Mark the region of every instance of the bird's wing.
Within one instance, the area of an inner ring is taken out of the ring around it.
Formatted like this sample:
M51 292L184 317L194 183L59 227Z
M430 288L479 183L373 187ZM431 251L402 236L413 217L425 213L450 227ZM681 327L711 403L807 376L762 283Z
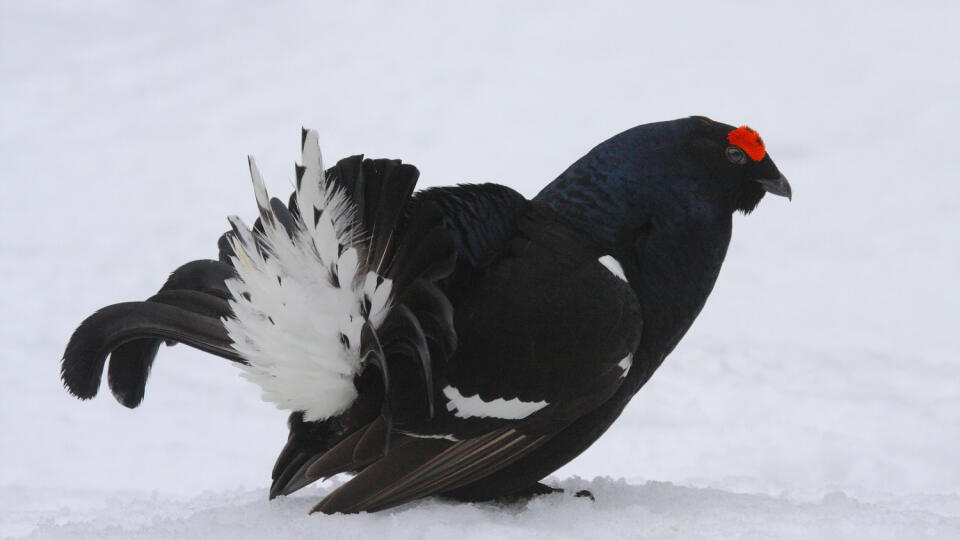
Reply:
M458 313L477 314L458 325L459 349L447 372L450 389L443 392L489 402L498 400L571 405L586 396L607 393L597 387L611 382L613 390L630 365L642 332L642 317L638 300L619 263L609 254L591 244L590 240L537 212L519 222L520 231L505 256L484 275L456 305Z
M572 257L562 251L577 252L576 238L558 234L557 241L575 244L555 250L524 231L512 242L508 253L457 303L459 345L445 373L438 409L445 413L430 421L401 423L402 436L395 437L389 452L382 458L359 451L360 441L377 429L372 425L365 434L337 445L308 471L307 476L327 476L351 468L365 467L358 476L329 495L316 509L328 513L380 510L429 495L454 490L492 474L532 452L572 422L608 400L621 385L631 366L632 354L639 342L642 324L638 303L619 266L595 252Z
M400 437L385 458L373 462L358 475L326 497L313 510L327 513L347 513L382 510L423 497L457 488L493 472L523 457L549 439L549 435L524 433L520 429L504 427L467 440L456 442L440 439Z

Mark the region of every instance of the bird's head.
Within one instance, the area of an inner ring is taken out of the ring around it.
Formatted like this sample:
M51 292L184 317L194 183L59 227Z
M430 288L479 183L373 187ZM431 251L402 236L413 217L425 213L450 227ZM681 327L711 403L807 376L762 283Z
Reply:
M760 135L751 128L727 125L702 116L695 116L676 120L641 125L618 134L597 146L570 167L536 197L561 213L583 222L592 221L595 232L610 233L635 219L675 207L674 215L689 215L694 213L731 214L736 211L750 213L766 193L792 198L791 186L772 160Z
M702 173L693 175L693 179L717 184L727 195L734 208L748 214L755 208L766 192L792 199L791 185L773 162L759 133L747 126L736 127L714 121L701 115L686 119L691 128L682 146L694 169Z

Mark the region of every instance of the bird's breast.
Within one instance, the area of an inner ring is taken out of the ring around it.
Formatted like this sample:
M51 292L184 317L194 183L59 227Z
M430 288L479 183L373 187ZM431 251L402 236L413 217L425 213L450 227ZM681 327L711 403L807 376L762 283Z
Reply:
M641 387L689 329L704 306L716 281L729 244L731 229L731 219L715 218L688 219L681 221L668 221L653 219L644 234L633 235L630 245L621 247L621 261L630 284L637 296L643 315L643 334L629 378L635 391Z

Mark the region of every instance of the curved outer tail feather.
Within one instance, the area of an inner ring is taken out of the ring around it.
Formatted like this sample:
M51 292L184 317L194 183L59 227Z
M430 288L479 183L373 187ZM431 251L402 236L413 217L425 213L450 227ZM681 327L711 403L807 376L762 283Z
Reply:
M73 334L65 351L61 369L62 380L70 392L82 399L89 399L96 396L107 355L125 343L145 338L155 338L173 340L240 363L245 361L231 346L231 341L219 319L195 313L179 306L147 301L115 304L101 309L84 321Z
M163 340L159 339L145 338L132 340L117 347L110 355L108 378L109 386L114 396L120 403L129 408L135 408L140 404L144 396L146 384L153 362ZM232 267L217 261L209 260L196 260L182 265L171 274L159 292L151 301L162 301L164 294L173 291L186 291L207 294L223 300L223 306L230 293L225 288L225 280L234 275ZM218 318L221 313L205 313ZM168 344L173 345L176 341L168 340Z

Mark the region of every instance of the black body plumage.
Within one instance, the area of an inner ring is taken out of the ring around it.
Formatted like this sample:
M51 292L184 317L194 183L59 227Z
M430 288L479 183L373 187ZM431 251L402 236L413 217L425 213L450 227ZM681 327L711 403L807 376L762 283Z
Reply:
M343 350L357 349L362 367L354 378L356 398L334 414L309 422L303 410L291 413L289 438L274 467L271 497L291 493L318 479L348 471L357 475L324 499L316 509L328 513L380 510L436 493L468 501L550 492L538 481L588 448L610 425L677 344L701 310L717 278L730 238L733 212L752 212L766 191L789 196L791 191L753 131L695 117L635 127L595 147L530 201L508 187L491 184L436 188L414 193L417 169L397 161L348 157L326 171L326 180L344 193L354 208L367 268L391 287L392 303L380 322L370 312L374 303L369 296L360 302L360 315L368 319L354 344L342 333ZM175 271L157 295L145 302L118 304L98 312L78 327L65 352L62 373L67 388L80 398L94 397L108 355L110 388L121 403L132 408L140 403L154 356L163 341L184 343L247 365L226 322L235 315L239 229L221 237L219 261L194 261ZM309 214L298 207L296 194L286 206L274 198L260 216L279 223L292 239ZM253 237L266 259L270 257L268 224L258 220ZM335 287L344 288L333 265L327 280ZM306 164L297 168L298 191L307 171ZM343 255L352 245L341 243L335 255ZM325 210L314 208L315 223Z

